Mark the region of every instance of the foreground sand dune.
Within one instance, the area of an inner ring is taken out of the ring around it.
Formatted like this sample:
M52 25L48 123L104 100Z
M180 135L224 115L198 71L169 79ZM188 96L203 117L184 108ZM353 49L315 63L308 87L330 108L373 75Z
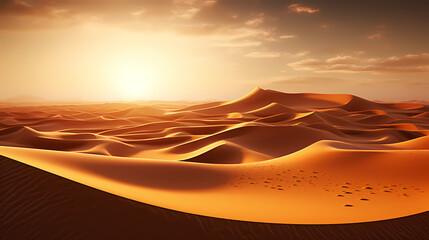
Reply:
M1 199L1 204L8 209L0 214L0 236L5 240L28 239L163 239L186 239L190 240L211 239L244 239L249 240L262 239L266 240L285 239L320 240L363 239L386 240L398 240L402 239L425 240L429 238L429 212L390 220L365 223L322 225L279 224L257 223L231 220L200 216L156 207L112 195L71 181L0 156L1 182L0 194L8 197Z
M120 196L153 205L194 214L237 220L272 223L326 224L364 222L396 218L429 211L429 139L428 106L412 103L402 104L376 103L351 95L289 94L258 88L242 98L229 102L219 102L183 107L142 106L137 104L116 104L22 107L7 106L0 110L0 155L4 156L86 185Z

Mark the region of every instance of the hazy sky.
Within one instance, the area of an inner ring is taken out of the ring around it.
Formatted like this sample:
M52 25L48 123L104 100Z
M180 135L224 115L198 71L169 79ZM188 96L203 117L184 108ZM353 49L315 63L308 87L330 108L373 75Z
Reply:
M257 86L289 92L349 93L372 99L383 100L429 100L429 2L425 0L311 0L307 1L217 0L0 0L0 95L2 99L22 95L30 95L51 99L116 100L154 99L159 100L186 100L233 99L241 96Z

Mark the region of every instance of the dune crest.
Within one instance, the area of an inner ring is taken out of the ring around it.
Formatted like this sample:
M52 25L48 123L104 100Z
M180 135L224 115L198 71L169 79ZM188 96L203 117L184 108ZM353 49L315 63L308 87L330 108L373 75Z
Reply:
M39 106L6 106L0 109L0 155L101 190L134 200L162 207L194 214L237 220L273 223L293 223L314 224L363 222L395 218L428 211L429 193L429 140L428 106L414 103L378 103L348 94L313 94L309 93L291 94L258 88L236 101L207 103L189 106L165 104L147 106L134 103Z

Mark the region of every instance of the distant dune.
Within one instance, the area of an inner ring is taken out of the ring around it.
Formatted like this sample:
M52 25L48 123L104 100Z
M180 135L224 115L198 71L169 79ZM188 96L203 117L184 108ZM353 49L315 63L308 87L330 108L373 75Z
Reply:
M337 224L369 222L397 218L429 211L429 106L419 103L381 103L346 94L291 94L257 88L236 101L204 103L190 106L164 102L157 104L117 103L70 105L22 106L5 105L0 108L0 155L108 193L147 204L192 214L235 220L276 224ZM42 173L34 171L34 175L26 174L26 182ZM7 225L19 224L19 220L8 220ZM4 183L10 187L15 183L11 180ZM16 210L5 208L8 215Z

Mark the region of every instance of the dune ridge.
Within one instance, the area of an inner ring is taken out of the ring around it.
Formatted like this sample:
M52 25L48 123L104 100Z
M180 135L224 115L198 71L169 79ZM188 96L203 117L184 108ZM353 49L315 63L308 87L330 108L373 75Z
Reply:
M146 106L122 103L45 106L7 106L0 109L0 155L104 191L148 204L199 215L246 221L274 223L324 224L365 222L396 218L428 211L429 161L429 136L428 106L421 104L377 103L356 96L343 94L291 94L257 88L245 96L234 101L206 103L192 106L156 104Z
M277 224L256 223L199 216L152 206L120 197L88 187L12 160L0 156L1 184L0 192L2 196L9 196L1 201L2 206L7 206L8 211L4 211L0 216L0 236L5 240L28 239L44 239L48 236L53 239L199 239L265 239L269 240L282 239L328 240L352 239L397 240L403 239L424 240L429 239L429 212L390 220L365 223L322 225Z

